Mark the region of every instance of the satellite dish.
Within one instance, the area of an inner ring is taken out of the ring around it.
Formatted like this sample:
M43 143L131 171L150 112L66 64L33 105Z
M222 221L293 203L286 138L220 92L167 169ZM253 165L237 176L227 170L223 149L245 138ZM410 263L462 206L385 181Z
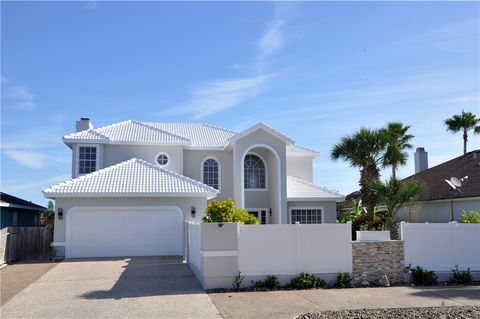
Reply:
M462 185L462 180L456 177L451 177L450 182L451 180L451 183L455 185L457 187L461 187Z
M456 185L449 180L445 180L446 183L454 190L458 189L457 188Z

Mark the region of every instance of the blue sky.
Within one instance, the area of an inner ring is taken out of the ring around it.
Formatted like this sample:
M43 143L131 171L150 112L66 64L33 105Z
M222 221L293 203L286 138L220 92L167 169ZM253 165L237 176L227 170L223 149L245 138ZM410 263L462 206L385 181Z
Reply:
M78 2L63 3L1 2L1 190L46 205L40 190L70 177L72 152L61 141L61 136L74 131L75 120L87 115L97 127L128 119L148 121L205 122L240 131L262 120L289 136L299 144L319 150L322 156L314 161L315 182L346 194L358 188L358 172L346 163L332 161L329 154L333 144L362 126L377 128L390 121L400 121L412 126L414 147L426 147L431 166L462 154L462 137L446 131L442 121L463 109L480 114L480 2L320 2L298 3L248 2L244 3ZM413 173L413 155L408 164L400 169L399 176L405 177ZM471 135L469 149L480 148L480 137Z

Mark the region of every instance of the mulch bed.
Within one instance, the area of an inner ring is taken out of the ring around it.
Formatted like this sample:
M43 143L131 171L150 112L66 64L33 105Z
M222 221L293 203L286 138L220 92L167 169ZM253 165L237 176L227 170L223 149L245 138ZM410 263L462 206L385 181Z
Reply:
M411 319L440 318L441 311L441 307L425 307L423 308L401 308L379 309L363 309L351 310L331 311L327 311L316 313L307 313L299 316L295 319L322 319L326 318L333 319L381 319ZM448 319L480 319L480 307L445 307L446 313Z

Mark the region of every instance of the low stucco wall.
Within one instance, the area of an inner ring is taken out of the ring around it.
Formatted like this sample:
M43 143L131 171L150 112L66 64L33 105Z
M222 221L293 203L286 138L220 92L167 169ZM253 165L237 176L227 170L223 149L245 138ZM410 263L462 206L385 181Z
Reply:
M160 197L156 198L60 198L56 199L55 208L55 216L54 239L54 243L65 243L66 237L66 225L68 218L68 214L69 210L75 207L82 207L103 206L107 207L114 206L122 206L126 207L131 206L175 206L180 208L186 221L195 221L200 222L204 215L207 203L206 198L163 198ZM59 257L65 256L64 248L60 246L56 248L56 256ZM193 205L196 209L196 217L192 219L190 212ZM58 219L58 209L63 208L63 219Z

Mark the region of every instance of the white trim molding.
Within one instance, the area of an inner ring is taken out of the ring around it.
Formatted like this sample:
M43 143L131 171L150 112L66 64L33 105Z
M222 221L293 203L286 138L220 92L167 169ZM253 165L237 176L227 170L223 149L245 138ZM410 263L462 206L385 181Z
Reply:
M201 250L201 256L206 257L221 257L238 256L238 252L237 250L219 251L207 251Z
M96 148L95 171L98 171L100 168L100 144L76 144L75 147L75 153L76 157L75 162L76 165L75 170L75 177L78 177L86 175L85 173L81 174L80 174L79 170L80 156L80 147L94 147Z
M221 193L221 183L222 185L221 178L222 177L221 170L221 163L219 159L213 156L206 156L201 162L201 168L200 166L201 174L201 182L205 184L206 185L211 186L209 185L204 183L204 164L206 160L212 159L216 161L218 166L218 193Z

